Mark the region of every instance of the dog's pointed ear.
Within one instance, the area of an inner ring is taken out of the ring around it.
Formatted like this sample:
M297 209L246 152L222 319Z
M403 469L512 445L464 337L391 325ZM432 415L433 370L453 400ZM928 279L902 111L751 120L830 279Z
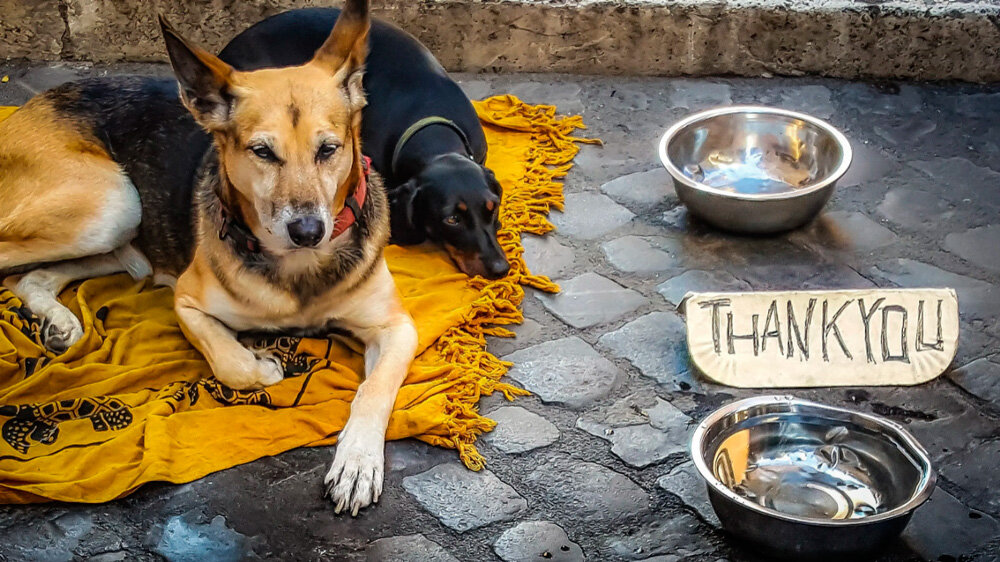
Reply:
M368 51L368 39L370 27L369 0L346 0L346 4L339 16L330 35L314 55L311 64L321 65L333 74L342 74L352 108L359 111L366 103L362 84L363 70Z
M497 179L493 171L489 168L482 166L487 180L487 183L490 189L495 195L502 200L503 191L501 185Z
M418 208L418 196L422 189L418 185L416 179L412 178L391 191L389 196L392 222L392 235L393 243L408 245L413 244L418 244L426 240L427 234L425 227L416 225L417 214L422 211Z
M180 86L182 101L200 124L208 130L217 130L225 127L229 121L234 99L233 88L234 69L217 57L182 37L161 13L159 21L171 64Z
M407 228L424 234L423 230L418 228L415 220L417 209L417 198L421 189L415 178L412 178L398 187L398 199L401 205L403 205Z

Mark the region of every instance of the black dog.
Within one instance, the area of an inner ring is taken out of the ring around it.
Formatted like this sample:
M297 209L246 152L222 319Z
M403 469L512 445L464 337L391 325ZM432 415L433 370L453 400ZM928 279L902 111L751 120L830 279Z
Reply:
M373 20L370 32L369 51L363 83L369 105L363 110L362 147L386 182L391 206L391 242L399 244L415 244L429 240L443 245L464 272L493 279L505 276L510 267L496 239L501 189L491 170L483 166L487 148L483 132L471 102L424 45L404 31L384 21ZM328 36L341 10L315 8L289 11L264 20L235 37L222 51L219 57L239 70L251 70L305 64Z

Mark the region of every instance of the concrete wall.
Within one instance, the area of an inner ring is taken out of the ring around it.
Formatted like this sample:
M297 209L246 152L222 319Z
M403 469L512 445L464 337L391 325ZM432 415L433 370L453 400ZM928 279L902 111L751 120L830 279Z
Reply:
M644 75L763 74L816 74L849 78L959 79L979 82L1000 80L1000 6L988 2L935 2L931 8L922 0L857 1L851 0L742 0L724 3L695 1L633 0L373 0L374 13L404 27L428 45L448 69L467 71L492 70ZM340 4L335 0L0 0L0 58L67 59L101 62L165 60L154 16L161 9L182 32L211 49L218 49L235 34L260 19L292 7Z

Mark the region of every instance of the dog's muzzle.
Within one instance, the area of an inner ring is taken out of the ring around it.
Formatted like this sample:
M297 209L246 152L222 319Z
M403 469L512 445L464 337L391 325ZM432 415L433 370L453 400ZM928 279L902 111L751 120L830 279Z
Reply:
M324 238L325 234L325 227L324 222L321 218L314 216L302 216L294 219L286 223L286 226L290 240L298 247L313 247L320 243Z

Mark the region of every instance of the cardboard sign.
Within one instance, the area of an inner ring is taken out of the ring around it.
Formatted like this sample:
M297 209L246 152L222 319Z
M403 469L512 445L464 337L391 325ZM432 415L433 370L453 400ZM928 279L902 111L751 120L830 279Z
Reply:
M725 385L746 388L913 385L932 380L947 368L956 354L959 326L957 296L953 289L871 289L865 290L728 293L689 293L684 300L689 354L696 366L712 380Z

